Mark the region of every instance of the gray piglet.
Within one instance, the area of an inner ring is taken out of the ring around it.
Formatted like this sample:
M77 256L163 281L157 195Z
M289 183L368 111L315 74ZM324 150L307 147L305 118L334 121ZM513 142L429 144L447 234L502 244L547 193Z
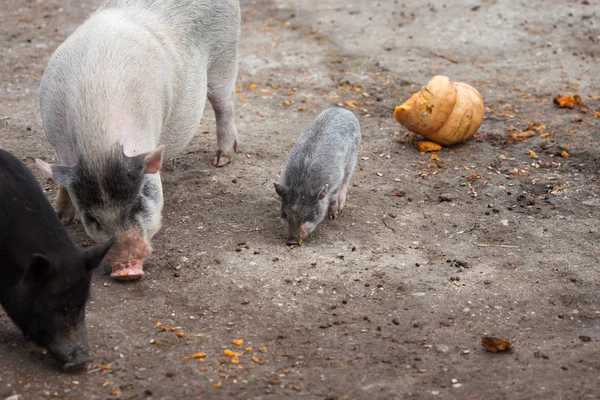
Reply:
M357 155L361 140L359 121L352 112L341 108L331 108L322 112L306 131L302 132L291 152L284 172L282 184L274 184L277 193L281 199L281 216L287 236L287 244L298 244L308 236L327 216L334 220L344 207L350 180L357 162Z

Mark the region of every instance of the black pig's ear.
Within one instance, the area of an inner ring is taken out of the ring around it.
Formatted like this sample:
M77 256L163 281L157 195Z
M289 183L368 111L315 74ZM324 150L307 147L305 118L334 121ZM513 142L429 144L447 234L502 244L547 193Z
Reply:
M275 183L274 182L274 186L276 191L279 196L284 197L287 192L287 188L285 186Z
M91 272L94 269L99 266L103 259L110 249L114 243L115 239L113 239L106 242L92 246L83 250L83 257L85 266L87 270Z
M54 275L55 271L55 266L49 258L42 254L34 254L31 259L29 264L25 272L24 280L31 283L38 283L43 282L47 280Z

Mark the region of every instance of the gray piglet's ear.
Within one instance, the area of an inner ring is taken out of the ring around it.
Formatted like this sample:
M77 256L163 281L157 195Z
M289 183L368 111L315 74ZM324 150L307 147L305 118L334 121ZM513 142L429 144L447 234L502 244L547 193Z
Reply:
M318 200L323 200L326 196L328 192L328 184L326 184L319 192L317 195Z
M276 183L274 183L274 186L277 194L281 197L282 197L286 194L287 190L288 189L284 186Z
M98 244L82 250L84 263L87 270L91 271L100 265L100 264L116 240L114 239Z
M162 145L153 151L144 155L144 174L154 174L158 172L160 168L164 150L164 145Z
M36 159L36 164L41 170L45 176L53 178L57 182L62 185L67 187L72 184L74 175L75 175L74 168L53 164L49 164L39 159Z

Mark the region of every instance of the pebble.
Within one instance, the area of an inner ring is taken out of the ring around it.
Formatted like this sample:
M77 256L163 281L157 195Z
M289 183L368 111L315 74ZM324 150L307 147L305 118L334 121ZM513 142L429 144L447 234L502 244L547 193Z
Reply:
M442 345L440 344L435 346L435 351L439 353L443 353L444 354L449 352L450 350L449 346L445 345Z
M487 285L491 284L493 282L490 280L484 280L484 282L483 283Z

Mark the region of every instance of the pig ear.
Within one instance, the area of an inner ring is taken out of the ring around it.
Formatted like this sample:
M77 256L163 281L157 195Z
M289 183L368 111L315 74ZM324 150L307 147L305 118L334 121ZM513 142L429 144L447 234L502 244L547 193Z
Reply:
M45 176L53 178L55 181L64 186L70 186L73 180L74 174L75 173L73 168L69 167L52 164L49 164L39 159L36 159L37 166L41 169Z
M280 197L284 197L287 192L287 188L285 186L275 183L274 182L274 186L277 193Z
M160 168L162 160L164 148L164 144L158 147L158 148L151 152L146 154L144 158L144 174L154 174L158 172Z
M328 192L328 184L326 184L319 192L317 195L318 200L323 200L326 196Z
M25 272L24 280L31 283L40 283L45 281L53 275L55 271L55 268L53 264L45 255L41 254L34 254L31 259L29 264Z
M114 243L116 239L113 239L106 242L92 246L83 250L83 257L85 266L87 270L91 272L94 269L100 265L105 256L108 252Z
M52 178L52 165L47 163L40 159L35 159L36 164L47 178Z

